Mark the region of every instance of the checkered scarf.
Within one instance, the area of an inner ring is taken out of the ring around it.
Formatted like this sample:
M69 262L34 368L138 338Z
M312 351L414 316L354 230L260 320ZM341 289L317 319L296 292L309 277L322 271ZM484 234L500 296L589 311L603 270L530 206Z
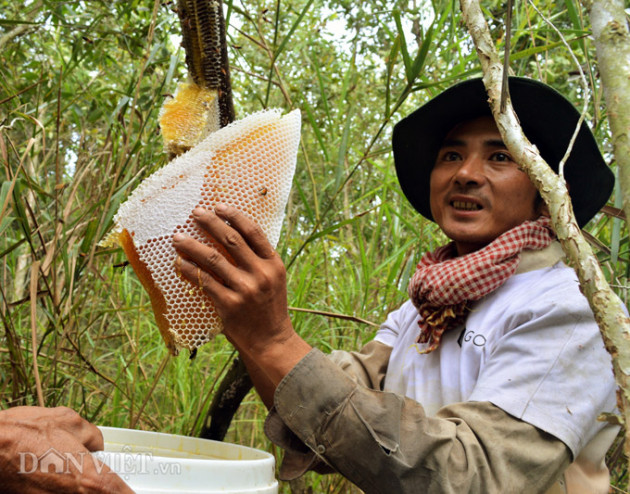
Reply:
M551 228L549 218L541 217L535 221L527 221L501 235L484 248L466 255L456 257L455 243L450 243L424 255L417 266L417 270L410 280L408 291L411 300L421 316L419 323L421 330L417 342L430 344L420 353L430 353L439 346L443 332L463 322L470 306L470 302L478 300L500 287L516 270L520 260L520 254L523 249L537 250L547 247L554 240L555 236Z

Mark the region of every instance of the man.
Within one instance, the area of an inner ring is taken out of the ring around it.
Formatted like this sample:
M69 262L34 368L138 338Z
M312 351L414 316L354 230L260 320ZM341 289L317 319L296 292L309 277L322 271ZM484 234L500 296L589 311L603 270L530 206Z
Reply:
M223 245L237 263L235 267L215 250L184 236L174 236L174 244L183 259L182 274L214 300L224 324L224 333L240 353L265 404L271 409L266 425L267 434L286 451L280 477L292 478L309 469L324 471L332 467L367 492L570 492L608 492L608 472L602 460L617 431L596 421L598 414L615 410L615 386L610 363L588 304L581 294L574 272L561 262L562 252L549 226L546 209L532 183L511 158L490 115L482 81L471 80L452 87L400 122L394 130L393 145L397 173L404 193L418 211L438 224L453 242L422 258L409 286L410 301L388 316L374 340L357 353L335 352L329 357L312 348L293 331L287 310L284 266L257 226L235 209L218 204L214 211L195 210L193 214L201 228ZM526 133L553 167L563 156L579 116L571 104L551 88L530 79L510 78L511 99ZM574 208L580 226L593 217L611 194L613 179L588 128L584 125L565 168Z

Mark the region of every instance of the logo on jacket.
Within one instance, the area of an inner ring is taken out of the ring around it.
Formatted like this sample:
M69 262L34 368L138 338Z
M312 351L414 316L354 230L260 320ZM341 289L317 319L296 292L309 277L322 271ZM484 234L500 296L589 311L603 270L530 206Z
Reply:
M457 341L459 346L462 347L463 342L472 342L473 346L482 347L486 344L486 337L481 334L476 334L475 331L464 328L461 333Z

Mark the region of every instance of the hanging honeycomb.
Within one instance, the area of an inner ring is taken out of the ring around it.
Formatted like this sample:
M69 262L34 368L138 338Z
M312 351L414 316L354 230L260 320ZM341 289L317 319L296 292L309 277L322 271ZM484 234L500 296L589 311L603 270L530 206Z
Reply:
M219 98L216 90L203 88L191 82L179 83L174 97L168 99L161 108L159 116L159 122L165 145L165 151L173 156L177 156L192 148L208 134L220 128Z
M300 115L298 109L282 117L278 111L270 110L251 115L211 134L191 150L175 159L142 182L126 202L121 205L114 219L115 229L109 237L121 245L130 263L149 295L159 329L171 353L176 355L181 348L196 349L222 330L222 324L211 299L178 275L175 264L176 252L171 244L174 233L181 232L219 249L217 244L198 228L192 218L192 210L198 206L210 209L220 202L237 207L261 226L271 244L275 246L278 240L294 172L300 133Z

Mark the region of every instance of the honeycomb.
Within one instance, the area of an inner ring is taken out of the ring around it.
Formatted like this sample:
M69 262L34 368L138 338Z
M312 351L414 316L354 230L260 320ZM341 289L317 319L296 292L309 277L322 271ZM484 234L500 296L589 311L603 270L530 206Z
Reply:
M198 206L210 209L220 202L237 207L260 225L272 246L277 244L294 172L300 133L300 115L298 109L283 116L276 110L269 110L251 115L211 134L191 150L175 159L142 182L121 207L114 218L115 227L110 237L121 246L139 279L149 294L158 327L171 353L175 355L183 348L194 350L208 341L222 330L222 324L214 308L213 302L198 289L178 276L175 265L176 253L172 245L172 236L179 231L219 249L215 241L199 230L192 218L192 210Z
M203 137L220 128L219 101L217 90L203 88L191 82L179 83L174 96L165 102L160 111L159 122L165 145L165 151L172 155L177 156L195 146Z

